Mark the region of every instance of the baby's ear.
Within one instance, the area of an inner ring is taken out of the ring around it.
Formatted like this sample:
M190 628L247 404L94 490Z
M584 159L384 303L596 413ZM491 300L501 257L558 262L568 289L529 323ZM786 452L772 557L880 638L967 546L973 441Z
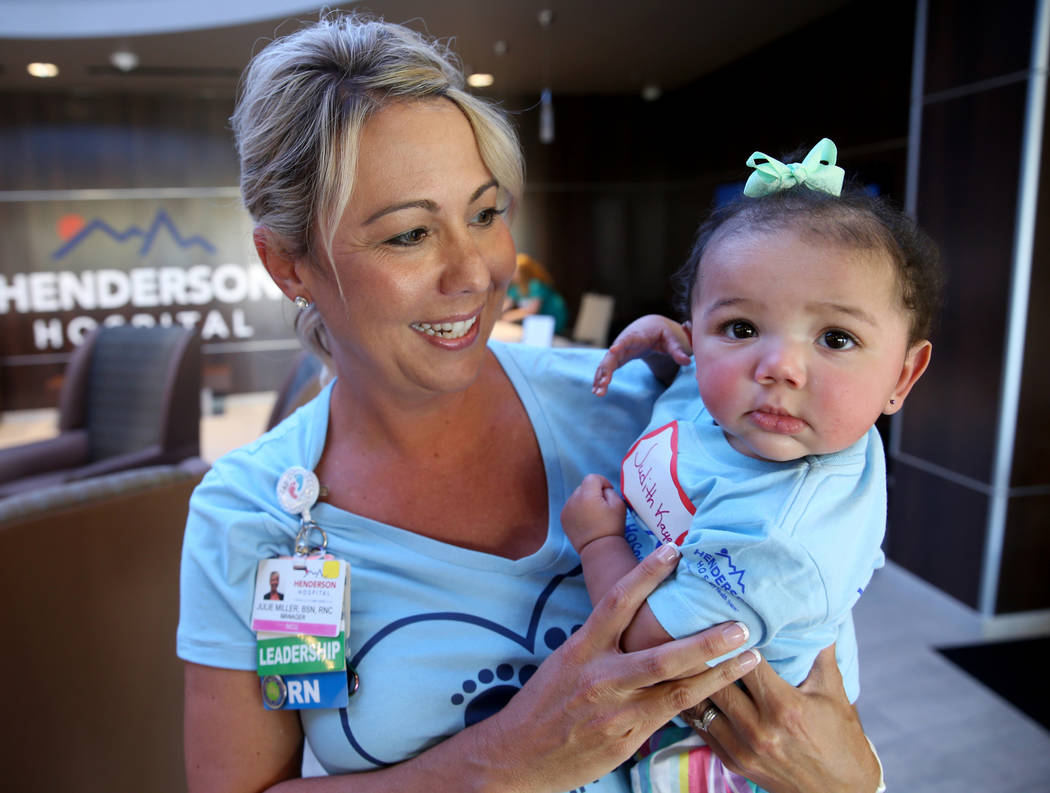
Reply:
M930 361L932 350L932 344L927 340L923 340L914 344L909 350L906 356L895 388L883 410L884 414L889 415L899 411L903 404L905 399L915 384L925 371Z

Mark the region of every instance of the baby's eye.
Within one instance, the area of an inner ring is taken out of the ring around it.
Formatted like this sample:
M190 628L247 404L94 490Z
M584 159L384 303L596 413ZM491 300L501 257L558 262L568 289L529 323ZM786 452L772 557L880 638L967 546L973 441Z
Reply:
M423 241L427 237L429 233L427 229L423 227L419 227L395 236L387 241L390 244L400 246L410 246L415 245Z
M830 330L824 332L821 337L821 344L833 350L843 350L850 349L857 345L857 340L850 334L841 330Z
M728 337L732 339L747 339L757 336L757 330L753 324L747 321L741 320L733 320L724 324L721 331Z

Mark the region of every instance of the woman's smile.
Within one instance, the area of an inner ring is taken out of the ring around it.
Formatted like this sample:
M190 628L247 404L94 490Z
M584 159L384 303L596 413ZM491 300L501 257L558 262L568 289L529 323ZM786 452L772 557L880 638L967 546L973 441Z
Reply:
M437 322L422 322L412 323L411 328L432 337L453 340L463 338L475 325L478 317L476 313L475 315L465 320L461 320Z

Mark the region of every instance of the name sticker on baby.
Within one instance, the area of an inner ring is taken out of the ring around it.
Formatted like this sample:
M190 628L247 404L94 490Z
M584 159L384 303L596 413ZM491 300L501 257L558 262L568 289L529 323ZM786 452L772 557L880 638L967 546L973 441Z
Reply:
M321 637L337 637L345 628L344 619L349 613L349 565L338 559L319 556L263 559L258 565L251 627L255 631L285 634L304 634Z
M658 541L681 544L697 509L688 498L679 483L677 475L678 449L678 423L675 421L646 434L633 445L624 458L621 469L621 491L625 499L648 530Z

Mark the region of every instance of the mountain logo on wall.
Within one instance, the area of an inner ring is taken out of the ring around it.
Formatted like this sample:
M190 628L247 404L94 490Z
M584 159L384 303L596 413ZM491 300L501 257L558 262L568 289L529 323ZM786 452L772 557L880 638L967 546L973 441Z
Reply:
M122 231L115 229L103 220L97 218L87 222L79 215L71 214L63 216L58 223L58 234L65 241L52 255L52 259L61 260L91 236L97 234L107 235L118 243L141 240L138 253L141 257L148 254L161 231L165 231L182 250L197 247L208 253L215 253L216 247L201 235L184 236L179 230L168 214L162 209L158 209L148 229L144 230L138 226L132 225Z

